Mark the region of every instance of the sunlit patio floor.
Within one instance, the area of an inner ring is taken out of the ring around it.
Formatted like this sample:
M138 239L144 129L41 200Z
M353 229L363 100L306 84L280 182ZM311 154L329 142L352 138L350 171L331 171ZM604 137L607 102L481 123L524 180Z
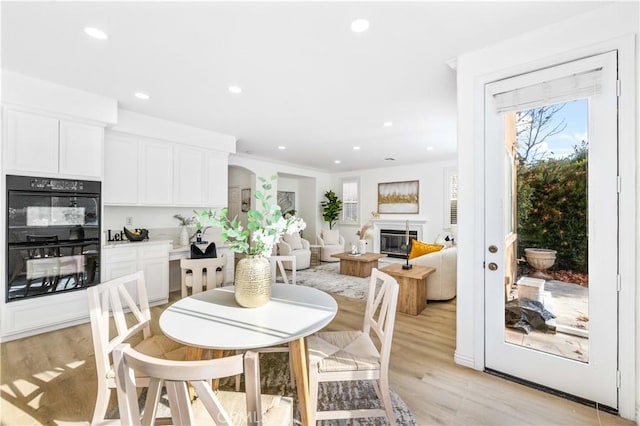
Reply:
M534 330L527 334L519 330L510 328L505 328L505 342L515 344L580 361L587 362L589 354L588 325L588 288L575 284L552 280L544 282L545 297L544 302L545 308L556 316L555 321L556 333L538 331Z

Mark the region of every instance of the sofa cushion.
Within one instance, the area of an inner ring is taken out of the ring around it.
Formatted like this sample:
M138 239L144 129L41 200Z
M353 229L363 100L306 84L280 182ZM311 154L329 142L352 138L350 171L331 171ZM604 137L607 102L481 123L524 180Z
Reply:
M442 250L444 246L439 244L430 244L415 240L412 241L411 247L411 251L409 255L409 260L423 255Z
M301 236L296 232L292 233L294 234L285 234L283 238L283 239L286 243L290 245L292 250L298 250L303 248Z
M325 245L338 245L339 243L339 231L337 230L326 230L326 229L322 231L322 235Z

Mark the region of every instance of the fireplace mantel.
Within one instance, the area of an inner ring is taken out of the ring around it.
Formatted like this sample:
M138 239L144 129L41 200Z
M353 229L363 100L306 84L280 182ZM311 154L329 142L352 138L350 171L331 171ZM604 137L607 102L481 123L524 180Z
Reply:
M402 230L406 230L407 223L408 221L409 230L416 231L418 240L422 240L423 236L423 227L427 224L428 220L425 218L401 219L389 219L385 218L383 219L372 219L371 222L373 225L373 252L380 253L380 230L383 229Z

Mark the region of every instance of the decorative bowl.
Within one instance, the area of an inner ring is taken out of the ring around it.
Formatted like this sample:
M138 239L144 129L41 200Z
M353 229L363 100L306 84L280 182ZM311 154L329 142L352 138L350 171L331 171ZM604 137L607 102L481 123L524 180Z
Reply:
M148 230L146 229L141 229L137 228L133 230L130 230L125 227L123 227L125 235L129 241L133 242L142 241L148 239Z

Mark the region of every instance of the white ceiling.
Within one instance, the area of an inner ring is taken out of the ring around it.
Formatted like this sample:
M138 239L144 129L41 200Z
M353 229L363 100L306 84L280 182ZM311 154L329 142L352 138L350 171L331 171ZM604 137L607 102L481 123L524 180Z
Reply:
M455 158L456 143L455 72L445 63L464 53L601 6L606 2L338 2L254 2L2 2L2 68L117 99L121 108L237 136L237 152L334 172ZM367 33L351 33L350 22L356 18L366 18L372 23ZM98 27L110 35L106 42L86 37L83 27ZM143 102L132 95L137 91L147 92L152 98ZM241 86L243 93L235 96L227 91L229 85ZM394 122L392 127L382 127L385 121Z

